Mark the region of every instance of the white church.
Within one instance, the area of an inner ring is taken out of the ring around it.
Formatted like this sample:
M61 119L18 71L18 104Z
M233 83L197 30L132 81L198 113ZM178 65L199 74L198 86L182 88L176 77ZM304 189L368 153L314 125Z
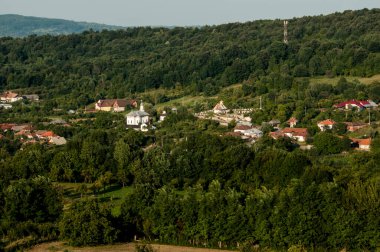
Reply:
M149 115L144 109L143 103L141 100L140 109L137 111L132 111L126 115L126 127L128 128L132 128L136 130L144 131L148 131L149 119L150 121Z

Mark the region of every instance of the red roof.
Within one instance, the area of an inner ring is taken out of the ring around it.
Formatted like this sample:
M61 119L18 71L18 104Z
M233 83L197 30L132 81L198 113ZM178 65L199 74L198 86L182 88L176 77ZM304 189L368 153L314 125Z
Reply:
M137 107L137 101L135 100L129 100L128 103L131 107Z
M367 126L368 124L367 123L359 122L344 122L344 124L346 124L348 126Z
M294 136L301 136L306 137L308 135L307 128L284 128L282 131L283 134L288 133L288 134L292 134Z
M51 137L55 136L54 132L50 131L47 131L43 133L42 132L41 137Z
M122 99L108 99L104 100L99 100L97 103L98 106L101 107L111 107L116 105L120 107L125 107L127 105L127 101Z
M14 98L18 96L18 94L16 93L14 93L10 91L8 92L6 92L1 95L1 97L6 98L10 99L8 98Z
M372 104L370 102L366 100L358 101L353 99L353 100L346 101L333 106L339 108L346 107L346 105L356 106L361 108L365 108L364 107Z
M371 145L372 139L370 138L364 139L360 139L352 138L352 140L351 138L352 142L358 143L360 147L361 146L364 145L369 145L367 146Z
M245 125L238 125L236 126L235 126L234 130L247 130L252 129L252 127Z
M4 123L2 124L0 124L0 129L4 130L8 130L12 129L12 127L16 126L16 124Z
M335 121L331 119L326 119L328 120L325 120L318 122L318 125L334 125L337 123Z

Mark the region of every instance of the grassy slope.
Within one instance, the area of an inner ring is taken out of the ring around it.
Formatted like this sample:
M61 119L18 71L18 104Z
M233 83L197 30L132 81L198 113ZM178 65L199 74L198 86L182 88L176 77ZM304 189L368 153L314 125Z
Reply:
M112 185L105 188L105 190L101 189L96 195L90 190L91 184L81 183L56 183L57 186L62 189L64 202L64 209L67 209L72 203L81 199L81 195L79 191L80 185L86 185L88 189L82 196L82 198L98 198L102 202L110 202L112 207L112 212L116 217L120 212L120 207L123 201L127 195L131 193L133 189L130 187L125 187L123 188L117 185Z
M349 82L352 82L356 80L364 84L366 84L368 85L373 83L377 81L378 82L380 82L380 74L378 74L371 77L365 78L367 77L349 77L351 76L345 77ZM331 78L325 77L312 77L314 78L309 78L310 82L311 83L315 83L319 84L320 83L324 83L328 84L335 85L337 84L340 78L341 77L335 77Z

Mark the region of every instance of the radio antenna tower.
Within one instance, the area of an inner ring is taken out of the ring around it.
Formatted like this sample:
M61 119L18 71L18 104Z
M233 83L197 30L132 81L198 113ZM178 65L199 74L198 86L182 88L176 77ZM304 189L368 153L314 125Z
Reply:
M288 22L286 19L284 22L284 43L287 44L288 44Z

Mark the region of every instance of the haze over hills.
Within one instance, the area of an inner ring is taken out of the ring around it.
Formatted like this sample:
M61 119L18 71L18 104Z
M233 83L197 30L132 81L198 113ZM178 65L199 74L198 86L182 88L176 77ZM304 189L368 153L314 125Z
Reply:
M3 37L9 36L12 37L25 37L33 34L38 35L43 35L47 34L56 35L65 34L80 33L84 31L92 29L92 30L99 31L104 29L111 30L124 29L120 26L115 26L95 23L79 22L61 19L55 19L35 17L21 16L23 15L5 14L7 15L0 15L0 36Z

